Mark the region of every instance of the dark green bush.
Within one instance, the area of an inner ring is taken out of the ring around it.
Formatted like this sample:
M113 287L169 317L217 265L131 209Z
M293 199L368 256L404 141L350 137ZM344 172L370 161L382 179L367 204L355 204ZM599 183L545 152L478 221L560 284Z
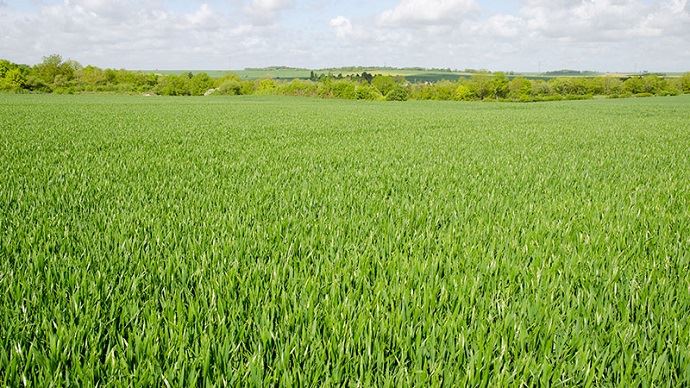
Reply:
M387 93L385 97L386 101L404 101L408 100L409 95L407 89L400 85L397 85L394 87Z

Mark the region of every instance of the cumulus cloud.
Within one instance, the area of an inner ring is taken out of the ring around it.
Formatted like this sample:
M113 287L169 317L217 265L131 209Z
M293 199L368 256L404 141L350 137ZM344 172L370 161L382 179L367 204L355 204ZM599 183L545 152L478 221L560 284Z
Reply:
M282 11L291 8L294 4L292 0L252 0L245 8L248 14L252 17L255 22L266 24L274 22L277 15Z
M690 0L521 0L516 10L493 11L484 0L397 0L390 8L339 4L309 0L197 0L182 3L159 0L39 0L23 3L0 0L0 56L19 62L36 63L44 55L59 53L82 62L108 67L202 69L280 65L323 67L346 65L377 65L526 70L570 68L623 71L629 70L676 71L690 70Z
M521 17L525 20L530 32L535 32L549 38L562 38L582 41L621 39L628 39L634 37L654 35L656 33L645 26L645 19L652 11L653 6L640 0L593 0L564 1L528 0L521 12Z
M489 17L488 19L477 24L474 31L485 36L490 36L502 38L516 38L525 32L525 21L522 19L513 15L500 14Z
M117 1L99 0L65 0L64 2L41 5L32 12L13 9L11 5L3 10L10 10L0 15L0 25L4 26L0 35L0 54L18 62L35 63L43 56L53 53L59 53L86 63L107 66L151 69L162 68L210 68L249 65L245 60L269 61L275 53L268 41L280 42L286 34L282 34L273 27L253 23L250 18L242 18L242 8L227 13L217 5L199 1L194 8L173 9L156 0L121 0Z
M417 24L429 25L451 23L456 22L465 15L479 9L477 3L473 0L401 0L394 8L384 11L380 16L379 20L382 25L391 26L406 26Z
M290 7L292 4L292 0L252 0L249 8L258 12L274 12Z
M337 36L341 38L344 38L353 34L353 27L351 22L348 18L341 16L337 17L332 19L329 24L335 31Z

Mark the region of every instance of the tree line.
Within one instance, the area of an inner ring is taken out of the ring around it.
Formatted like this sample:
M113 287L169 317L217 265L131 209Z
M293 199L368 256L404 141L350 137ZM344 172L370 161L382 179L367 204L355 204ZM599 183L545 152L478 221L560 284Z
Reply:
M420 100L493 101L541 101L571 99L586 99L595 96L607 96L611 98L676 95L690 92L690 73L674 78L652 75L624 77L599 76L583 77L560 77L538 80L521 77L510 77L503 73L477 73L457 81L443 81L432 83L410 83L403 77L370 74L365 71L348 75L312 74L309 80L280 81L271 79L255 80L244 80L234 74L213 78L206 73L169 75L123 70L103 69L93 66L83 66L73 60L64 60L60 55L51 55L35 66L16 64L6 60L0 60L0 91L68 94L90 92L105 92L139 94L144 93L171 96L232 95L282 95L348 99L402 101L410 99Z

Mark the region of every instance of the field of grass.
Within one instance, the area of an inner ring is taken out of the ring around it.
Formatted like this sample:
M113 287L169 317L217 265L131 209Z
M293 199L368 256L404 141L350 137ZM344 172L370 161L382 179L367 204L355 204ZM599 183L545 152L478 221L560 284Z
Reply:
M212 385L447 385L688 386L690 380L690 96L660 98L520 104L419 102L387 103L269 97L216 98L28 95L0 95L0 385Z

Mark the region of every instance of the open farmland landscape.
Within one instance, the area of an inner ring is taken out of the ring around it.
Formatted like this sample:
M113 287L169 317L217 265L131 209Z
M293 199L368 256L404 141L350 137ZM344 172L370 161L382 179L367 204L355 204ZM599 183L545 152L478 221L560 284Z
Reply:
M555 385L578 386L688 386L690 379L690 96L523 103L410 101L402 103L260 96L220 97L176 97L21 95L0 95L0 383L4 385L123 385L146 386L242 385L375 386Z

